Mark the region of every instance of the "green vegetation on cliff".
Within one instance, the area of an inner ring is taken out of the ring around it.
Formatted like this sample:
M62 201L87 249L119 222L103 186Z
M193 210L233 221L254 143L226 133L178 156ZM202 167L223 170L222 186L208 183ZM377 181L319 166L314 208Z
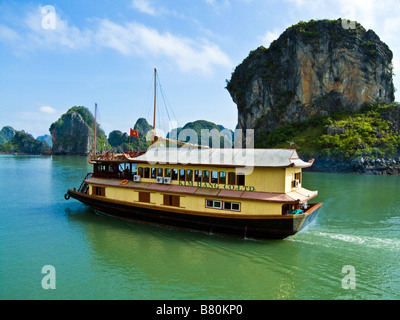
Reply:
M329 157L346 160L350 160L359 157L366 157L375 158L384 157L388 158L400 155L400 138L399 134L400 118L400 106L397 102L389 105L380 105L376 104L366 105L359 111L354 113L342 111L325 117L315 117L303 122L292 123L275 130L269 134L260 130L256 137L255 146L261 148L269 148L288 147L292 142L296 145L299 152L303 157Z
M224 128L223 126L217 125L215 123L204 120L198 120L196 121L187 123L184 127L180 127L171 131L167 137L168 137L174 140L178 140L182 142L187 142L196 144L201 145L211 146L219 141L219 145L213 147L224 147L226 141L229 146L232 144L233 136L233 131L229 129ZM191 133L195 133L197 141L190 141ZM205 136L203 137L206 141L202 142L202 130L205 130Z
M138 137L130 137L127 133L123 133L119 130L114 130L109 134L108 141L114 151L118 152L122 152L130 150L133 151L143 151L147 150L151 143L151 140L147 141L146 136L147 134L152 128L144 118L139 118L135 124L133 128L134 130L138 131Z

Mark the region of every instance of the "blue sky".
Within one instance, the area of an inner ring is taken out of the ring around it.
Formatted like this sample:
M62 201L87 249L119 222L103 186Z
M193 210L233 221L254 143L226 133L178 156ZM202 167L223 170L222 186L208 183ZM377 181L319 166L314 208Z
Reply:
M399 74L400 50L400 1L350 0L115 0L51 1L0 1L0 128L8 124L18 130L24 130L36 136L49 133L48 127L73 105L86 105L94 114L94 103L99 105L99 124L108 133L115 129L128 132L139 117L145 117L152 123L152 89L153 69L157 68L163 94L166 99L170 118L182 127L187 122L203 119L234 129L237 122L237 109L225 87L234 69L251 51L262 45L266 47L288 27L299 22L314 19L336 19L340 17L358 21L367 29L373 29L395 54L393 59L395 74ZM46 16L41 10L48 4L55 9L55 29L43 26ZM157 124L164 131L168 130L168 116L159 93L159 114ZM399 88L397 75L394 87Z

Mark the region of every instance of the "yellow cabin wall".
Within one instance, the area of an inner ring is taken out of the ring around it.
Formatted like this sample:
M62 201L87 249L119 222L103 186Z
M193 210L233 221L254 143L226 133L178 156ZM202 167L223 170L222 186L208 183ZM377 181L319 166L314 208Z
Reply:
M282 204L278 203L257 201L242 200L226 199L215 197L198 196L174 194L180 196L180 208L194 212L211 213L225 213L242 215L249 214L281 215L282 211ZM138 202L139 196L138 197L139 191L135 189L120 187L105 186L105 192L106 198L121 201L133 203ZM206 199L240 203L241 209L240 211L225 210L221 209L209 208L205 207ZM163 205L164 198L163 194L172 194L174 193L162 192L156 192L141 190L141 192L151 192L150 203L141 203L145 205L175 208L179 207L167 206ZM89 193L93 195L93 185L90 184Z
M264 192L279 193L285 193L285 170L281 168L254 168L253 172L245 177L246 185L254 186L256 189L256 191Z
M292 191L293 187L293 182L295 177L295 173L301 173L303 169L299 168L291 167L285 169L285 193ZM301 186L301 182L299 186L300 188Z

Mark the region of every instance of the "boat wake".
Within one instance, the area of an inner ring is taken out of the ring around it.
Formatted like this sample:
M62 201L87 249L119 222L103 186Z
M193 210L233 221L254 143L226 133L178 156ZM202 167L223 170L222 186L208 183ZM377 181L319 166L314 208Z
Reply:
M321 231L320 236L327 237L336 240L340 240L346 242L365 245L365 246L375 248L382 248L393 249L397 251L400 250L400 239L391 239L381 238L366 236L361 236L341 234L337 234L323 233Z
M357 245L361 245L365 247L371 248L386 249L392 251L400 251L400 239L394 239L374 237L362 235L342 234L322 232L310 232L301 236L292 238L289 240L296 242L302 242L310 244L321 245L328 247L335 246L335 243L329 240L344 242L350 244ZM328 241L321 241L321 237L326 240Z

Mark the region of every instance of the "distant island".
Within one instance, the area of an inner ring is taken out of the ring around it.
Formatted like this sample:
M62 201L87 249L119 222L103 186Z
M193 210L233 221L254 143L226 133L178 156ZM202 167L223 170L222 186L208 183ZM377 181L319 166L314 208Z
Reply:
M4 127L0 132L0 153L18 154L69 155L80 155L84 156L88 155L94 151L94 124L95 122L93 114L84 106L75 106L67 110L56 122L50 125L49 129L50 135L44 135L40 136L36 139L31 135L23 131L18 131L9 126ZM101 127L97 122L96 148L98 152L102 153L108 151L119 153L126 151L145 151L151 145L151 141L147 137L148 132L153 129L144 118L139 118L133 126L133 130L138 132L138 137L130 137L128 133L113 129L107 137ZM219 139L221 134L226 135L227 139L233 139L233 131L211 122L203 120L198 120L193 122L188 123L183 127L176 128L167 134L167 138L188 142L188 138L184 134L184 130L191 129L197 134L199 140L195 141L196 144L201 144L201 129L209 130L212 134L216 129L216 133ZM206 145L212 146L212 135ZM223 146L225 140L221 138L221 146Z
M381 41L374 31L366 29L356 22L354 29L343 27L342 19L330 20L325 19L299 23L290 27L266 48L262 46L252 51L235 69L226 87L237 106L239 130L255 129L255 148L281 148L296 147L301 157L315 160L312 170L331 172L349 172L365 174L400 174L400 105L394 101L392 52L386 44ZM0 132L0 153L30 153L64 155L87 155L93 152L94 138L94 117L88 109L82 106L73 106L55 122L50 125L50 135L40 136L37 140L23 131L17 131L10 127L4 127ZM97 123L97 152L122 152L128 150L145 151L151 143L145 136L152 128L145 119L139 118L132 128L140 134L134 139L126 132L114 130L107 136ZM210 145L213 138L221 139L221 148L234 137L234 131L205 120L197 120L170 131L166 137L187 142L189 138L184 135L185 129L193 129L199 139L196 143ZM202 128L213 132L208 141L200 141Z
M0 153L4 153L17 154L15 153L24 154L37 154L50 155L52 152L51 147L44 141L40 141L36 139L31 135L23 131L18 131L13 128L9 126L4 126L0 132Z

